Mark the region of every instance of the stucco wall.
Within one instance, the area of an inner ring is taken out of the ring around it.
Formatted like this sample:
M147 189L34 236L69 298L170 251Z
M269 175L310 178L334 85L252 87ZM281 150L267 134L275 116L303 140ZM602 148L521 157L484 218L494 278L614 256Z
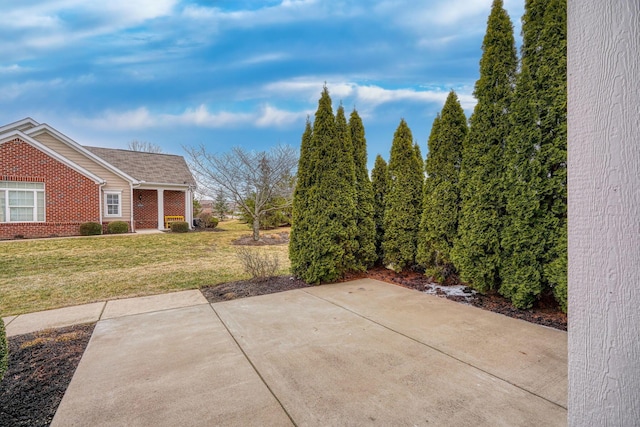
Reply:
M638 426L640 422L640 58L640 0L568 0L568 89L569 274L569 426Z

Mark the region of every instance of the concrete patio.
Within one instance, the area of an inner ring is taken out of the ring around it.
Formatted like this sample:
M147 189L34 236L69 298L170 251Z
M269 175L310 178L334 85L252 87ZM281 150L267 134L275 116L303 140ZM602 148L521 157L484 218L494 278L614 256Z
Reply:
M51 425L55 426L158 425L307 425L316 426L341 425L536 426L567 425L567 334L562 332L370 279L365 279L213 304L208 304L199 290L88 305L84 313L80 308L61 309L65 323L73 322L72 309L84 321L98 321L89 344ZM7 327L8 334L22 333L55 316L54 311L10 318Z

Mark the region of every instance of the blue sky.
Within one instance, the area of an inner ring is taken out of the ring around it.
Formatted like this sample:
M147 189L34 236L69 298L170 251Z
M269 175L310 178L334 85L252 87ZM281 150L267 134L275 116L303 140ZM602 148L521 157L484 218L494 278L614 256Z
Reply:
M76 0L0 0L0 126L28 116L39 122L45 122L81 144L125 149L130 140L148 141L161 146L166 153L183 154L182 146L203 144L212 152L226 151L231 145L260 150L281 142L298 147L307 115L313 116L323 84L327 83L335 108L342 102L347 113L357 107L365 126L371 167L377 153L388 159L393 134L401 118L406 120L425 154L429 130L450 89L456 90L468 116L474 106L473 92L491 0L118 0L98 1ZM524 0L504 0L519 39Z

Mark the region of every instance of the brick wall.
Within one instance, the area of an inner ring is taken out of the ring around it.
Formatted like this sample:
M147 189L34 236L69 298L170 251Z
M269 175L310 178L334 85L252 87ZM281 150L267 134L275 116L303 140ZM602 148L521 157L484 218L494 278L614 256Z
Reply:
M135 227L137 229L154 229L158 227L157 218L158 213L157 206L158 199L156 190L142 190L134 189L133 196L133 203Z
M164 191L164 214L169 216L178 215L185 216L185 192L179 191Z
M0 180L13 181L45 182L45 223L0 223L0 239L12 239L18 237L44 237L78 235L80 223L92 221L100 222L99 186L90 179L54 159L20 139L16 139L0 145Z
M135 225L136 229L149 229L158 227L157 219L158 213L157 205L158 199L156 190L148 190L134 189L133 197L134 215ZM185 193L181 191L164 190L164 215L169 216L178 215L185 216Z

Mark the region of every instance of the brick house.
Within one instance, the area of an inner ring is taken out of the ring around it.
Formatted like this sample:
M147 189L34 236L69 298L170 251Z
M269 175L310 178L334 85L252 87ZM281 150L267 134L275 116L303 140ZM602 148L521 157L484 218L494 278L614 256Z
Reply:
M179 156L83 146L46 124L39 124L29 117L22 120L0 127L0 239L4 239L79 235L80 224L87 222L98 222L105 226L112 221L127 221L131 232L147 228L165 229L167 216L180 216L191 225L193 213L192 201L195 182L183 157Z

